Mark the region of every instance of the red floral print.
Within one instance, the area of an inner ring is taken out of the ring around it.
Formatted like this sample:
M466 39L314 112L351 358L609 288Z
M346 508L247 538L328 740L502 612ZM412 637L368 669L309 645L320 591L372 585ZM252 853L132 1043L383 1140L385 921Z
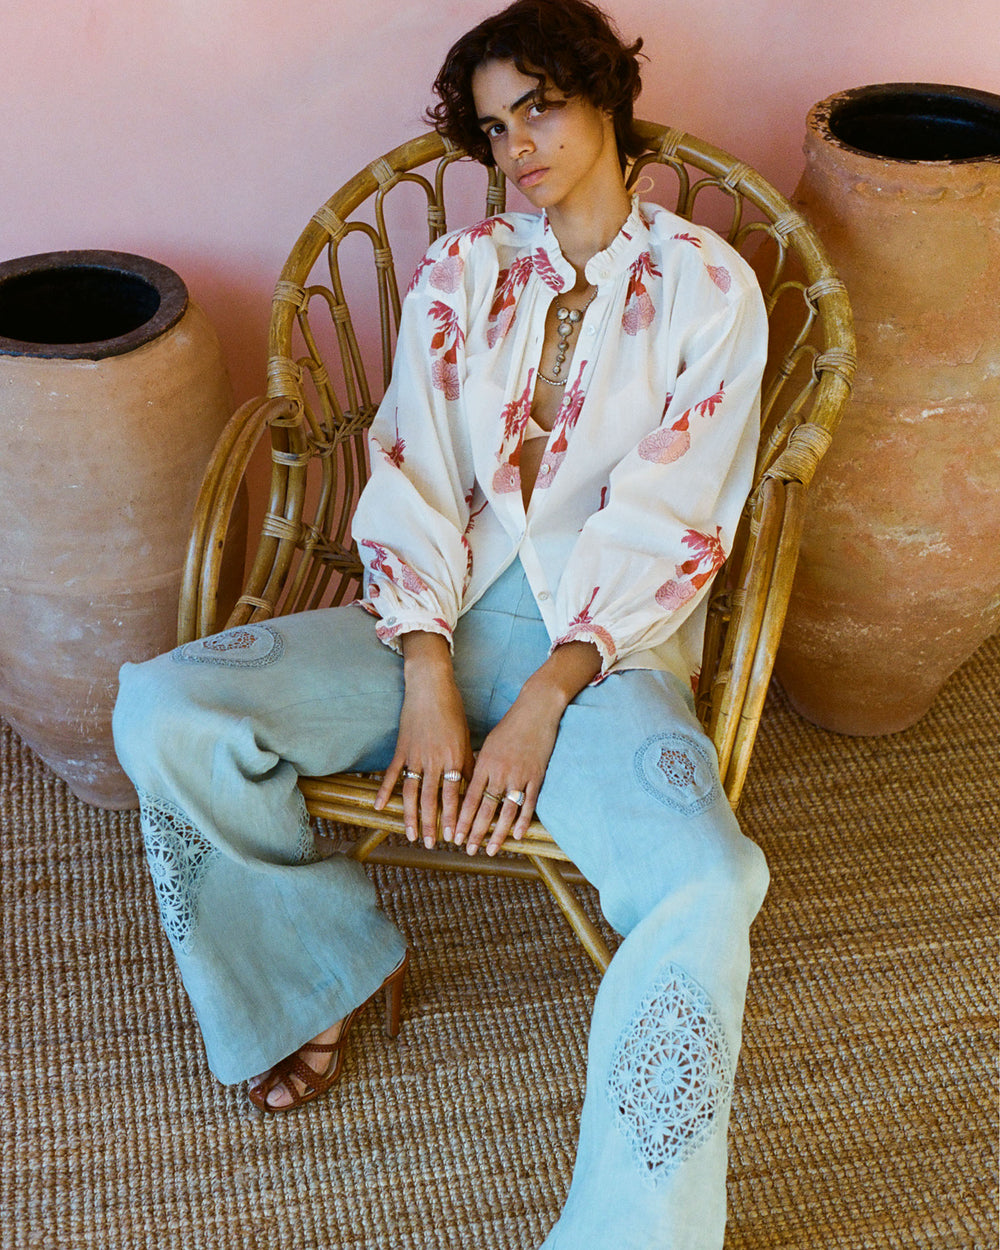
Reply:
M641 254L631 266L630 275L622 321L623 328L627 334L634 336L651 324L655 315L655 309L643 279L647 277L660 277L661 273L654 264L650 254L647 250Z
M488 316L487 345L492 349L506 335L514 319L517 300L521 291L529 280L532 269L532 259L529 254L516 258L509 268L500 270L494 299Z
M588 363L585 359L581 363L576 379L566 392L554 423L552 432L540 465L535 487L545 489L551 485L568 449L568 435L575 427L579 419L586 396L581 387L582 378Z
M695 247L700 249L702 245L701 239L694 235L686 233L678 233L671 236L672 240L683 241L689 243Z
M687 531L681 541L693 551L693 557L675 566L675 577L668 580L656 591L655 600L665 610L676 610L695 596L699 589L707 583L726 559L721 540L721 532L718 526L714 536L704 534L692 529Z
M728 293L732 283L732 276L727 268L719 266L706 265L705 267L710 277L723 293Z
M689 428L690 417L693 412L702 417L713 416L725 397L724 381L715 393L684 412L673 425L667 428L661 427L645 437L638 446L638 453L642 459L662 464L672 463L677 460L689 450L691 442Z
M503 424L503 441L497 455L499 465L493 477L493 489L499 493L510 493L519 489L521 484L519 464L524 432L530 415L533 379L535 371L532 367L529 371L525 388L521 395L510 401L500 413ZM513 446L507 455L505 451L513 441Z
M424 256L417 266L411 279L407 289L407 294L411 293L417 286L423 272L433 263L428 256Z
M439 327L432 337L430 345L432 355L437 355L431 366L431 380L435 388L444 392L446 399L455 401L460 395L459 373L457 364L458 350L465 337L455 310L442 301L434 301L429 310L430 317Z
M446 253L434 263L428 280L431 287L446 293L453 293L460 286L464 269L464 262L459 254L461 245L461 239L457 237L451 243Z
M545 249L538 246L533 254L533 262L535 270L541 280L555 292L562 292L564 285L563 280L553 266Z
M395 414L395 423L396 439L389 449L382 447L380 449L388 462L400 469L405 462L405 458L404 454L406 445L405 440L399 435L398 416L398 409Z
M472 546L467 537L474 530L476 518L488 507L488 500L484 500L480 508L475 512L470 514L465 530L461 538L462 547L466 552L466 570L463 583L463 599L468 589L472 576L474 564L474 556ZM466 504L471 510L471 505L475 492L475 486L466 495Z
M412 593L426 592L428 588L426 584L412 568L400 557L386 547L371 540L363 540L361 545L375 552L375 557L370 566L370 572L379 574L393 584L400 585L406 590ZM398 574L393 568L391 562L394 558L399 566Z
M562 645L586 635L590 640L599 639L603 646L602 650L607 662L612 662L617 652L613 638L607 630L600 626L594 624L590 610L601 587L596 586L582 611L570 620L567 631L554 642L553 646Z

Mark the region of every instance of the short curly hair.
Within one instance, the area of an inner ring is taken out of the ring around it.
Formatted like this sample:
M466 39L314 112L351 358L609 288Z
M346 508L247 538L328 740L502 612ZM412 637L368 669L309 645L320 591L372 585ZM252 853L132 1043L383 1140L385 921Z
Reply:
M643 39L626 46L605 14L588 0L515 0L507 8L477 25L451 47L433 86L441 101L427 110L427 120L441 133L486 167L495 164L488 139L479 127L471 86L474 71L484 62L509 59L521 73L550 81L567 96L579 96L612 116L618 153L624 169L629 157L639 156L645 145L634 129L633 106L642 86L638 61Z

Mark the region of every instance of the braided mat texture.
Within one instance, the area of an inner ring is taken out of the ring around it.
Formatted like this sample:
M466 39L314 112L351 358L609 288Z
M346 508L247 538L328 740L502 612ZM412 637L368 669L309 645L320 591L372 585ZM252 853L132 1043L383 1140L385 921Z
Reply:
M0 1244L60 1250L536 1250L556 1216L569 1181L584 1068L586 1026L597 977L539 886L378 870L384 905L409 936L415 952L398 1045L384 1038L374 1011L360 1022L337 1095L286 1118L257 1119L240 1089L221 1089L210 1076L158 922L135 817L85 808L4 728L0 738L0 838L4 975ZM741 820L769 855L774 883L755 931L756 953L730 1143L730 1249L991 1250L996 1246L996 889L999 642L994 638L952 679L929 714L912 730L884 739L848 739L821 731L795 717L778 691L769 702Z

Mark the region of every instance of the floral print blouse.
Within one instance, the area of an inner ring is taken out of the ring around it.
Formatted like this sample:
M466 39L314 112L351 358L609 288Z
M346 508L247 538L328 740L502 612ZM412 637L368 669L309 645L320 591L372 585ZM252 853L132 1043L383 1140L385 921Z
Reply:
M370 430L371 476L355 513L353 532L366 567L364 607L378 617L377 636L398 650L398 635L416 629L451 636L457 621L518 555L554 647L573 638L596 643L602 658L601 675L628 668L667 669L687 682L698 669L707 585L728 552L752 478L759 428L759 386L767 344L767 322L757 281L743 260L717 236L659 207L634 200L629 218L611 245L588 261L585 276L598 289L580 325L560 406L526 511L518 469L550 302L576 279L544 214L506 213L435 241L421 261L404 302L391 383Z

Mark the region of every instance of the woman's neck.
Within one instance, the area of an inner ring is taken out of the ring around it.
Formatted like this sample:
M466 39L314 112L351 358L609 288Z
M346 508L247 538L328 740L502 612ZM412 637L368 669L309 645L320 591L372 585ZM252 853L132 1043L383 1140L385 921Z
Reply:
M602 196L599 202L553 205L547 212L549 223L558 241L562 254L581 276L587 263L594 255L608 247L618 235L631 210L631 200L622 180L612 194Z

